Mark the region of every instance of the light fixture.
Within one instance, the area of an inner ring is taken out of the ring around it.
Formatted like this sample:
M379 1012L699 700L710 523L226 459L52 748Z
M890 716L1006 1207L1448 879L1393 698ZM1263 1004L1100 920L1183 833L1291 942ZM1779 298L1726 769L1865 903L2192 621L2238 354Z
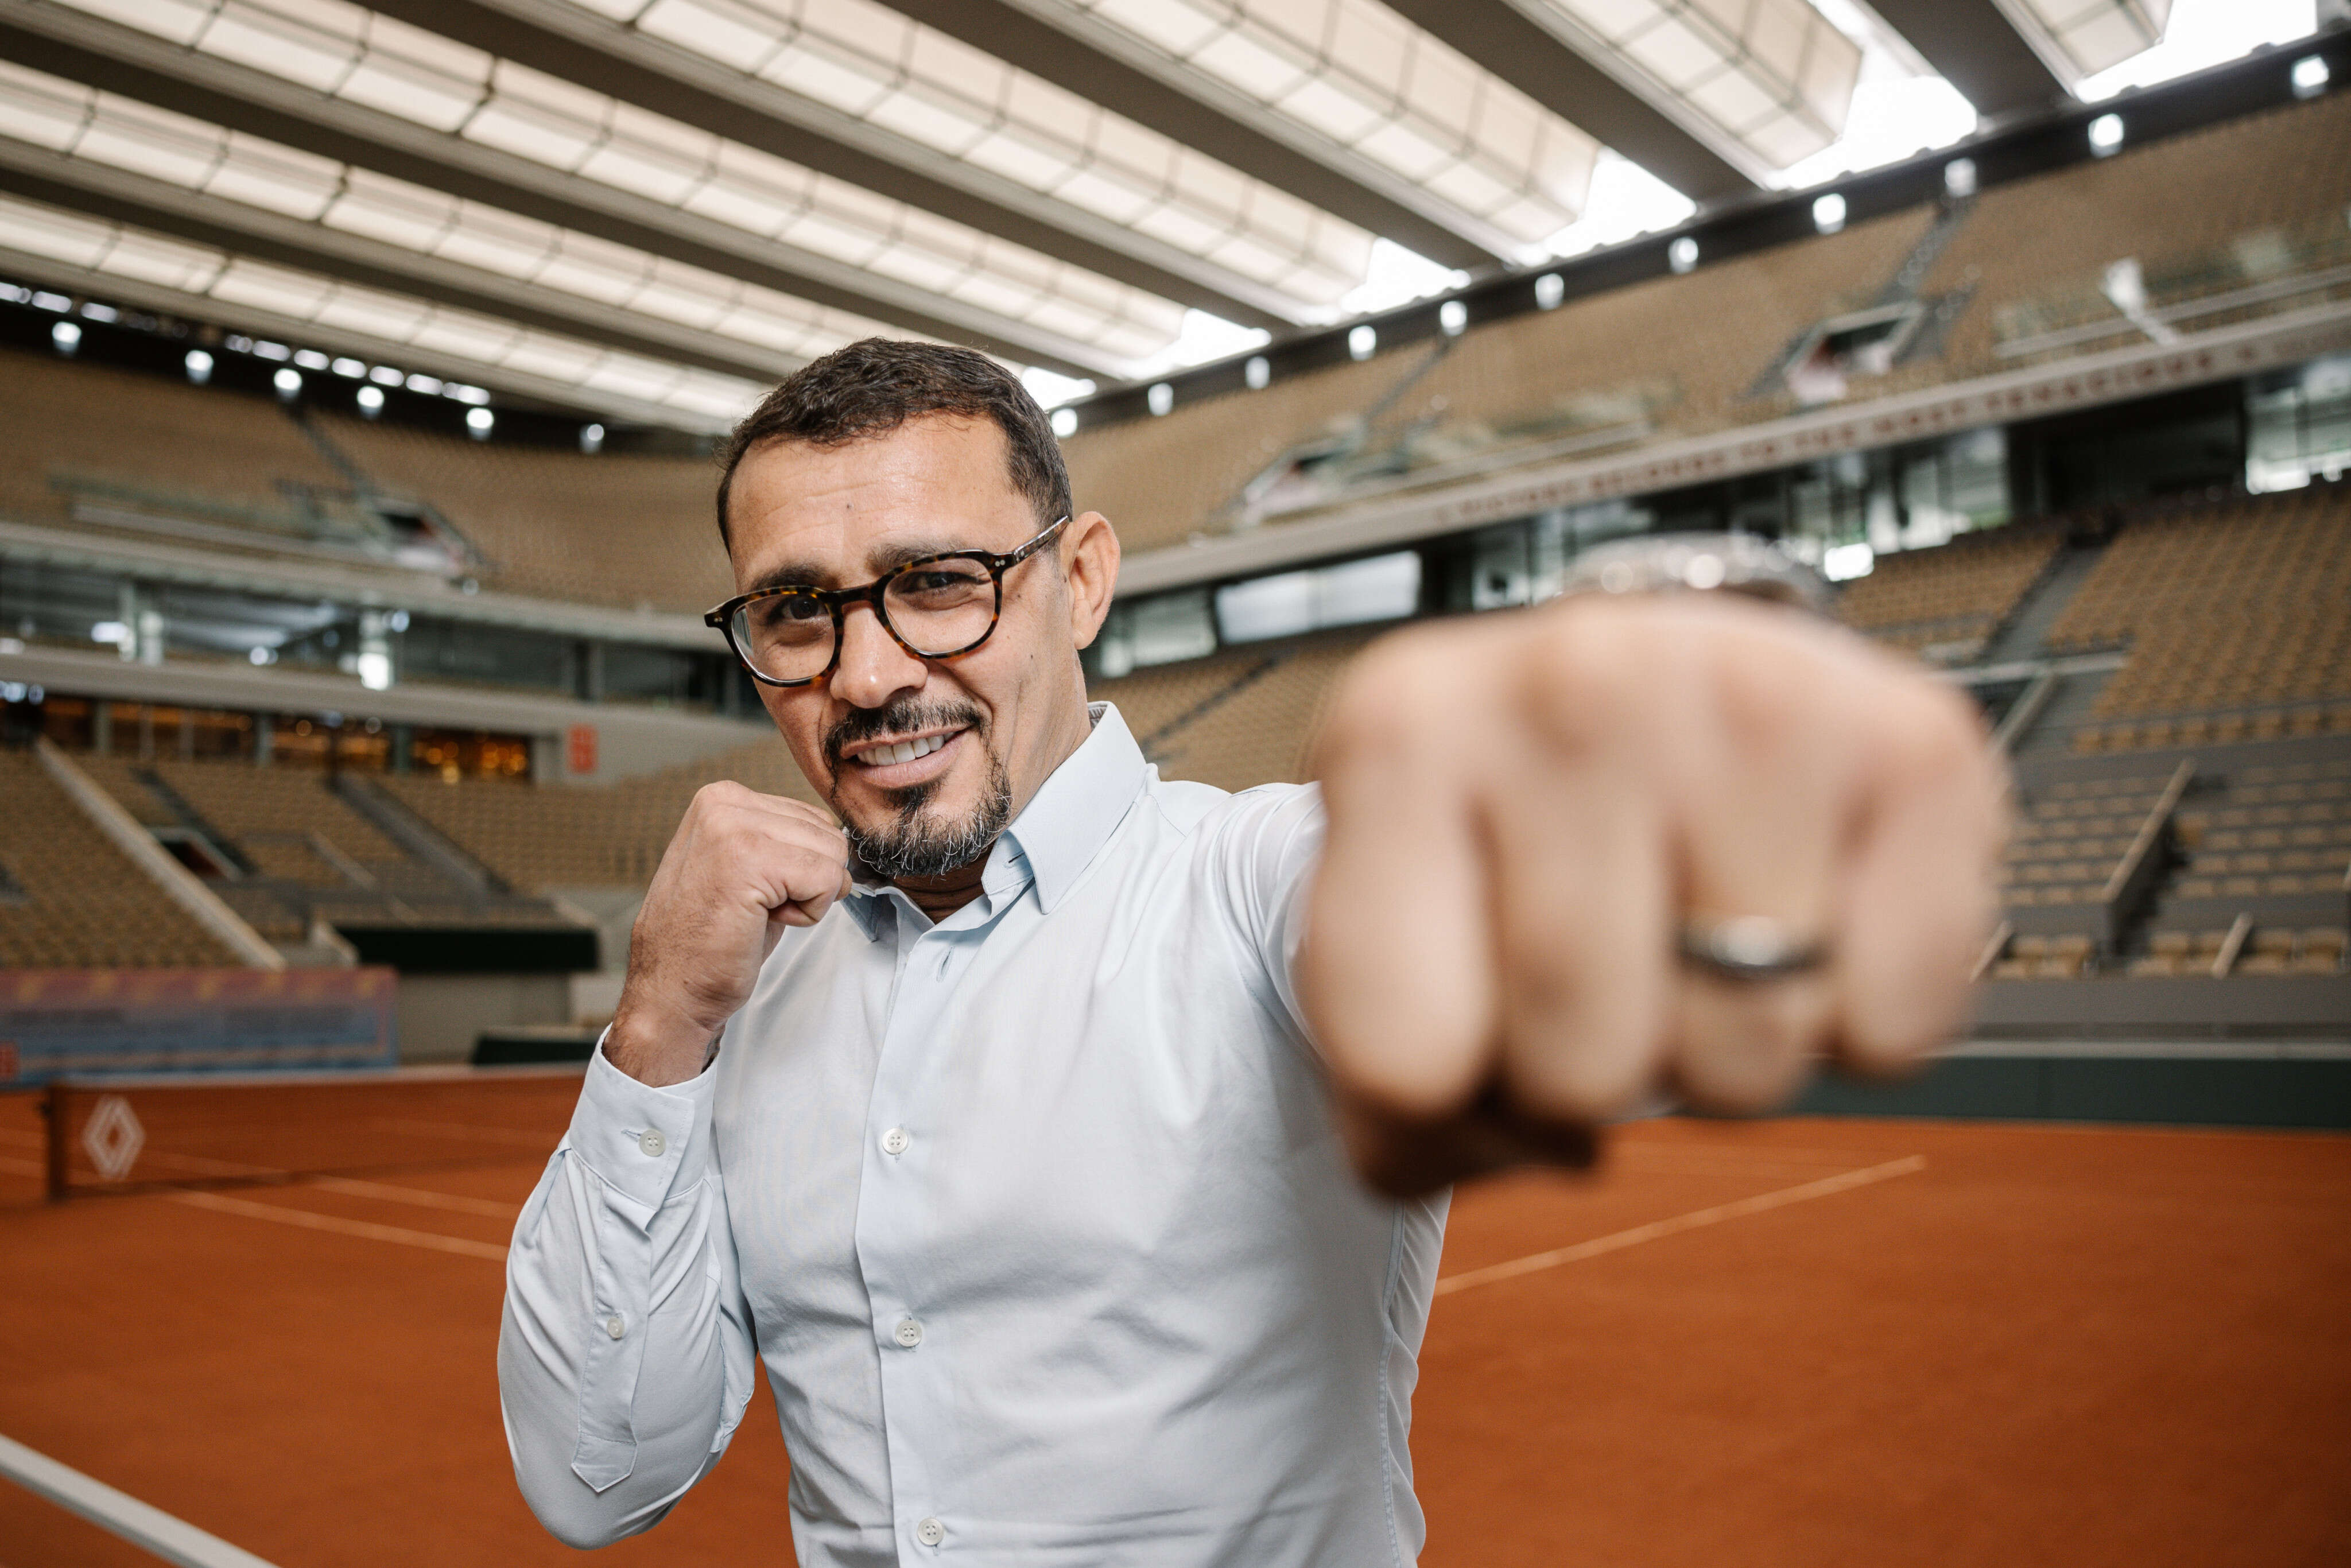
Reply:
M273 385L280 397L290 401L298 395L303 386L303 379L299 372L289 367L277 370L273 376Z
M201 349L187 351L183 361L185 371L192 383L202 385L208 382L214 367L214 361L210 353Z
M1699 246L1694 236L1683 235L1673 240L1667 247L1667 258L1670 270L1676 274L1686 274L1693 270L1698 261Z
M265 645L255 645L249 651L248 655L249 663L256 666L263 666L274 663L277 656L274 650Z
M51 334L53 344L61 354L70 357L76 353L82 336L82 329L76 322L60 320L53 325Z
M1146 391L1146 403L1150 413L1155 416L1163 416L1171 412L1174 401L1174 389L1170 383L1163 382L1152 384Z
M367 374L367 367L363 361L347 357L340 357L332 360L331 368L336 375L348 379L360 379Z
M1972 196L1978 189L1978 169L1971 158L1958 158L1946 164L1943 172L1946 196L1957 199Z
M579 439L580 453L591 455L600 452L605 437L605 429L601 423L591 423L581 427Z
M1444 302L1439 308L1438 318L1440 329L1447 337L1458 337L1467 328L1467 308L1462 301L1456 299Z
M411 373L405 379L405 384L408 390L427 395L436 395L442 391L444 383L437 378L419 373Z
M491 411L484 407L476 406L468 409L464 421L473 440L486 440L491 433L495 421Z
M331 363L329 356L318 350L306 349L297 350L293 357L295 363L304 369L315 371L326 371Z
M1050 416L1051 430L1057 438L1065 439L1074 434L1080 423L1075 408L1063 407L1053 411Z
M1546 273L1537 277L1534 286L1534 297L1538 308L1547 311L1557 308L1564 298L1564 279L1557 273Z
M2125 139L2125 124L2119 114L2109 112L2092 120L2086 135L2094 155L2101 157L2109 156L2121 147Z
M356 401L364 416L371 419L380 415L385 402L383 392L380 387L372 385L361 386L356 394Z
M380 385L397 387L404 382L404 373L393 367L376 365L368 371L369 380Z
M1844 197L1839 193L1831 192L1821 195L1813 202L1811 211L1813 222L1817 232L1825 235L1836 233L1844 227L1847 214L1847 204Z
M2331 78L2331 71L2327 61L2322 56L2311 55L2294 60L2290 72L2290 82L2295 97L2305 99L2319 96L2326 89Z
M291 351L286 345L269 340L255 340L251 346L251 351L258 357L276 361L283 361L290 357Z
M1249 390L1261 390L1270 383L1270 361L1261 354L1249 358L1244 366L1244 382Z
M1366 323L1358 325L1350 330L1346 341L1351 358L1359 361L1370 359L1377 349L1377 333L1374 327Z
M120 313L111 306L97 301L86 301L80 306L79 314L89 319L104 323L111 323L120 319Z

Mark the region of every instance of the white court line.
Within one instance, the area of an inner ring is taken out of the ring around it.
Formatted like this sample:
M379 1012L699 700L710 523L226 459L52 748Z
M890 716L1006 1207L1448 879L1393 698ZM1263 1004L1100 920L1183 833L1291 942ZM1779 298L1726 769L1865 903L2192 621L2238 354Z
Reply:
M90 1521L179 1568L273 1568L266 1561L16 1442L0 1435L0 1474L50 1501Z
M503 1262L508 1252L507 1246L319 1214L306 1210L258 1203L208 1192L171 1192L162 1196L185 1205L312 1229L422 1248Z
M1912 1155L1651 1223L1570 1246L1438 1279L1432 1294L1439 1296L1585 1260L1662 1238L1922 1171L1928 1164L1923 1156Z

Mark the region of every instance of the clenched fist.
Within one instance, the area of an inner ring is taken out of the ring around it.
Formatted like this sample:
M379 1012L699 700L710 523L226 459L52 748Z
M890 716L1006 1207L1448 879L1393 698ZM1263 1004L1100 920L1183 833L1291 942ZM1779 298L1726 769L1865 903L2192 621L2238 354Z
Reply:
M713 1038L750 995L762 965L787 926L813 925L851 885L848 846L841 830L824 811L797 800L763 795L734 782L717 782L697 791L661 862L632 927L628 975L604 1051L615 1067L655 1086L687 1081L703 1071Z
M1297 971L1301 998L1327 1059L1353 1156L1373 1183L1402 1194L1530 1156L1573 1163L1590 1156L1594 1127L1662 1092L1710 1110L1760 1111L1782 1101L1823 1054L1871 1072L1911 1064L1953 1031L1997 907L1994 872L2005 829L2005 774L1965 695L1844 630L1787 609L1720 595L1573 599L1525 614L1408 630L1369 649L1344 678L1316 753L1330 822ZM1691 933L1778 933L1821 961L1763 978L1690 960Z

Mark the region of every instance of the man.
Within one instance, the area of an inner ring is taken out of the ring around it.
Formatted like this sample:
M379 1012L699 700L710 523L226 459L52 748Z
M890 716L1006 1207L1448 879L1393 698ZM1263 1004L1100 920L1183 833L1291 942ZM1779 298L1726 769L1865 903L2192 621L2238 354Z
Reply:
M1120 549L1103 517L1075 514L1046 416L997 365L968 350L869 340L798 371L737 430L717 500L740 595L716 612L806 776L839 815L721 783L698 794L656 873L634 930L626 989L564 1140L517 1227L499 1361L512 1454L530 1506L566 1542L595 1545L651 1527L724 1451L763 1360L781 1409L800 1563L1409 1564L1424 1538L1406 1451L1409 1402L1451 1177L1529 1156L1580 1160L1607 1118L1661 1090L1723 1110L1770 1105L1826 1050L1866 1069L1909 1061L1949 1030L1988 924L2000 777L1963 699L1842 631L1791 610L1715 595L1604 596L1395 634L1358 659L1332 706L1311 786L1224 792L1156 779L1113 708L1088 706L1078 657L1109 609Z

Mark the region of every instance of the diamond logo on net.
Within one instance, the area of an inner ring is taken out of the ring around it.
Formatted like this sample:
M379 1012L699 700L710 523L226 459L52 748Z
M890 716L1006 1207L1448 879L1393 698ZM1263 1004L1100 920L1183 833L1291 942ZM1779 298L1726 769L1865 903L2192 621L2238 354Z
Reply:
M144 1145L145 1130L127 1100L118 1094L108 1094L99 1100L82 1130L81 1143L99 1175L110 1182L121 1181L129 1175Z

